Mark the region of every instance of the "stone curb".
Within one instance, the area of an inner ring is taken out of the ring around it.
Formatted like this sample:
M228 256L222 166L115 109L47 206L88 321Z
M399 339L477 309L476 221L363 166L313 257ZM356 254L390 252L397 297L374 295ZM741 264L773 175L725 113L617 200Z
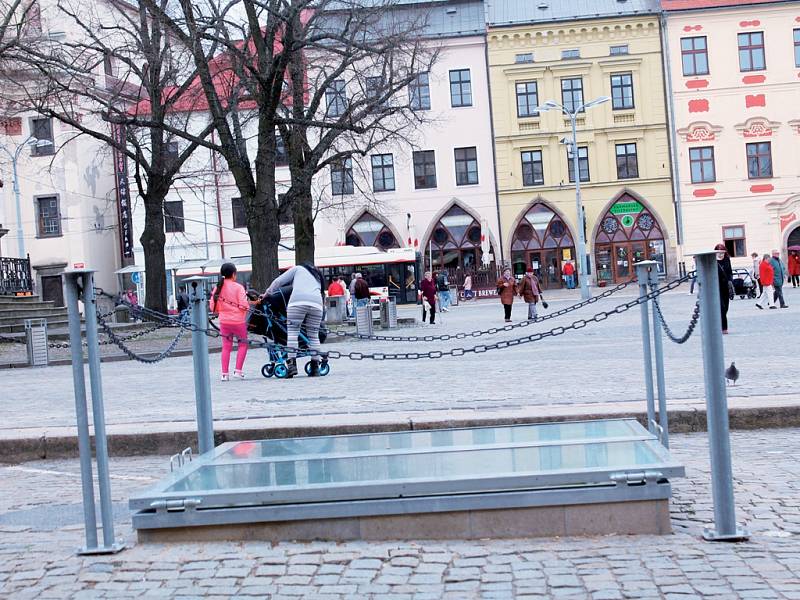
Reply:
M221 428L215 432L215 444L245 440L402 431L462 427L493 426L516 424L603 419L636 418L641 424L646 424L646 412L632 411L534 416L519 416L509 412L488 417L460 417L450 419L423 413L418 421L411 417L386 419L382 421L332 424L280 425L265 427L239 427ZM108 436L109 453L113 456L171 455L187 447L197 448L196 431L190 428L185 430L138 433L113 433ZM76 458L78 454L77 436L48 437L43 435L38 438L14 438L0 439L0 462L14 463L47 458ZM789 405L758 408L730 408L729 413L730 429L741 430L800 427L800 405ZM669 412L670 433L706 431L706 410L683 409Z

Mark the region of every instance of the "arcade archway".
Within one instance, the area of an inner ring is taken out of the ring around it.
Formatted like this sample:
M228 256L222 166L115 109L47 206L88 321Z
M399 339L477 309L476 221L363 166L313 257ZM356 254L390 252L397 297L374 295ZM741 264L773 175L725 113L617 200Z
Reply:
M520 220L513 234L511 246L511 258L514 275L522 274L531 266L545 289L561 288L564 283L562 277L562 265L569 260L574 260L574 243L572 234L561 216L543 202L538 201L531 206Z
M347 232L345 236L345 244L351 246L373 246L383 250L400 247L397 238L388 226L382 221L368 212L364 212L352 225Z
M435 224L423 250L429 252L429 262L434 270L447 269L453 276L459 269L462 273L478 270L483 264L482 236L488 232L482 232L480 222L472 215L455 203ZM489 253L494 256L494 250L489 243Z
M657 262L660 275L666 273L665 236L657 217L645 204L628 193L624 193L615 200L600 219L595 238L595 256L596 274L598 282L618 283L628 281L635 277L634 263L643 260L653 260Z

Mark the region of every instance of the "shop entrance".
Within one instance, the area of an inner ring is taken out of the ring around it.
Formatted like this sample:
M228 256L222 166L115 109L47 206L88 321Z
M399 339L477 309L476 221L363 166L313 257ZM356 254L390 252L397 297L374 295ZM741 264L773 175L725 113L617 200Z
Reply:
M516 228L512 241L512 263L514 275L523 275L530 266L539 279L542 289L557 289L563 287L562 265L569 260L574 260L574 244L570 231L562 219L543 202L536 202L526 213Z

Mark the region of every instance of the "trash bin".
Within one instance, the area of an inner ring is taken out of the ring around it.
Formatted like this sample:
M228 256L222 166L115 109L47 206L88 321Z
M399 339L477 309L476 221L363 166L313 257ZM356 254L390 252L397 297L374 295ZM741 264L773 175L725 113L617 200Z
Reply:
M326 322L328 323L341 324L346 318L346 301L344 296L326 297Z
M372 309L371 305L356 307L356 333L359 335L373 336L373 328Z
M449 285L450 305L453 306L457 306L459 303L459 293L457 285Z
M28 360L30 366L47 366L49 363L49 353L47 331L47 323L46 319L28 319L24 321L25 328Z
M393 298L389 298L380 302L380 324L382 329L392 329L397 328L398 323L397 320L397 309L396 300Z

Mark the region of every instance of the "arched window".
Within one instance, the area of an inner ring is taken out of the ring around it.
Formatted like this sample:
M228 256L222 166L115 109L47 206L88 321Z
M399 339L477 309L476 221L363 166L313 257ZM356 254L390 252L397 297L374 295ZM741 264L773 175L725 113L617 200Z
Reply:
M481 248L482 236L481 225L474 217L455 204L439 220L434 227L428 245L423 249L431 251L432 258L432 269L446 268L451 270L460 268L465 270L476 269L482 265L482 252Z
M634 263L644 260L656 260L659 264L659 272L663 274L666 268L664 235L654 214L638 200L627 194L623 194L606 212L601 218L595 240L595 256L598 281L620 282L628 280L635 276Z
M345 243L350 246L374 246L383 250L400 247L399 243L390 229L382 222L368 212L365 212L352 226L348 231L345 238Z
M538 201L526 213L517 226L512 239L512 265L515 274L523 274L529 267L533 269L545 289L561 287L564 283L561 273L563 264L567 261L574 259L574 242L571 232L560 216L544 203Z

